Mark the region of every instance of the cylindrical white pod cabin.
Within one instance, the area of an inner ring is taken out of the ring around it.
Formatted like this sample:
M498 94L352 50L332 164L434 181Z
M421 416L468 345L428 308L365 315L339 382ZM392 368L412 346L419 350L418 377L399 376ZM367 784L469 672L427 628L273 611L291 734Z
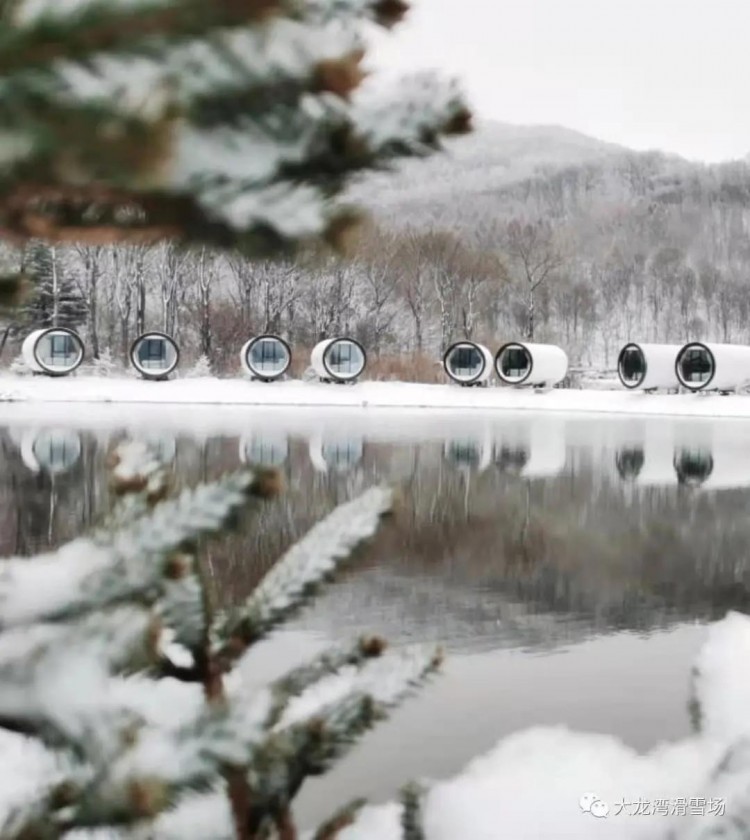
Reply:
M21 457L26 467L34 473L45 472L52 476L61 474L72 468L80 459L82 451L82 445L80 437L75 431L63 429L36 429L27 431L23 436L21 442Z
M82 340L75 332L66 328L48 328L34 331L24 339L22 347L22 356L27 366L35 373L41 373L52 376L65 376L76 370L82 362L84 357L84 348Z
M243 347L241 353L241 362L243 367L253 378L266 382L270 382L280 378L285 374L291 365L292 355L290 345L283 339L274 335L262 335L249 340Z
M240 442L239 452L241 463L248 465L255 465L267 467L280 467L287 461L289 448L287 436L282 433L262 433L258 432L243 437Z
M674 364L683 345L669 345L629 343L622 348L618 360L618 375L623 386L632 390L676 389L680 385Z
M675 364L676 375L680 384L692 391L700 391L715 390L725 392L733 391L750 381L750 347L746 346L725 344L707 344L695 342L686 345L679 351Z
M495 358L495 368L498 376L504 384L533 387L552 387L564 379L568 371L568 356L561 348L554 345L512 342L501 347Z
M463 386L468 386L484 384L488 381L492 373L494 359L490 350L484 346L470 341L463 341L453 344L446 352L443 359L443 365L446 373L450 379Z
M366 365L366 353L361 344L354 339L344 337L324 340L318 343L313 350L311 356L311 366L321 381L330 382L352 382L358 378L364 370Z
M131 363L143 378L157 380L166 379L177 367L179 363L179 349L175 341L165 333L157 332L148 332L138 337L131 346L130 357Z
M357 437L333 438L316 435L309 442L309 455L312 465L320 472L330 472L345 473L357 466L362 459L364 450L363 440Z

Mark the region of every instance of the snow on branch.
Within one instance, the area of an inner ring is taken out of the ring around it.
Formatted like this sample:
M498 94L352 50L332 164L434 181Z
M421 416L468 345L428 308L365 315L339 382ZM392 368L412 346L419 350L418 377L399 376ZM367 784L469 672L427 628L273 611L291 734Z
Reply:
M70 624L38 624L6 630L0 635L0 725L7 729L27 734L36 734L58 746L73 745L82 752L101 749L118 735L113 726L115 720L122 724L121 707L117 704L113 707L108 685L109 675L116 670L149 663L154 660L158 633L152 614L146 609L128 606L114 611L97 613Z
M148 602L154 601L163 590L165 579L182 572L169 563L170 555L193 545L200 537L218 532L227 525L246 504L250 494L263 494L268 490L265 480L251 472L243 472L223 478L215 483L184 490L178 498L160 504L149 514L109 536L101 535L96 539L79 539L50 554L39 556L31 563L25 558L0 561L0 628L34 621L60 619L128 599L141 598Z
M341 505L314 527L283 556L264 578L243 606L218 616L213 628L215 643L223 656L231 660L261 638L313 594L320 583L328 579L358 544L374 535L382 517L392 509L393 491L386 487L374 487L353 500Z

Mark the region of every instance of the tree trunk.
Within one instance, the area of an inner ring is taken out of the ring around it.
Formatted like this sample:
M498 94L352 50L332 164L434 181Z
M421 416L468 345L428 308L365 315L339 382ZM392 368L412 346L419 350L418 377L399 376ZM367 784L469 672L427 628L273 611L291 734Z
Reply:
M533 342L535 329L535 305L534 290L530 286L529 290L527 304L527 314L526 339Z

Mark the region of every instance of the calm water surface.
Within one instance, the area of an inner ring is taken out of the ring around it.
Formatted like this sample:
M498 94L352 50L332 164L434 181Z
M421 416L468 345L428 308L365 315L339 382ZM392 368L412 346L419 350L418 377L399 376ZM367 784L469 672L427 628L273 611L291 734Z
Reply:
M49 417L8 405L0 416L0 556L32 553L68 540L96 521L108 505L106 454L123 437L151 439L174 466L177 485L190 485L253 461L276 466L287 476L287 492L261 510L243 533L208 548L219 602L242 600L282 550L334 505L376 482L391 481L402 489L400 509L358 563L293 624L256 650L258 679L276 674L327 644L365 632L382 633L396 645L417 642L441 643L449 653L443 675L395 714L329 776L306 787L299 805L304 821L325 816L334 804L363 793L375 800L391 796L408 778L448 776L509 733L531 726L560 724L616 735L640 750L689 733L688 668L704 637L705 623L733 609L747 610L750 557L750 422L521 415L494 415L340 410L329 414L300 409L277 412L240 409L98 409L90 416L50 408Z

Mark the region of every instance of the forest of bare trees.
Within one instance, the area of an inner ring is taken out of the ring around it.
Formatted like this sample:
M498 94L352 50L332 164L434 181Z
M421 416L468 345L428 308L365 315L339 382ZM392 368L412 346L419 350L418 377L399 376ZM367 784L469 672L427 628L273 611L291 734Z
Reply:
M239 371L239 350L248 338L265 331L281 334L296 348L294 374L303 373L310 348L321 338L348 333L367 346L372 376L427 380L439 377L441 352L452 342L466 337L495 348L507 340L530 339L560 343L575 366L612 367L621 345L631 340L677 342L699 339L750 343L750 167L745 163L708 167L657 154L637 154L576 137L574 163L544 163L562 143L555 134L527 168L516 162L517 174L501 168L497 158L510 142L504 133L483 132L463 156L413 164L379 191L377 178L365 183L374 217L356 242L350 261L320 252L281 262L253 261L205 249L188 253L173 247L57 247L50 252L58 287L80 296L80 306L67 301L60 316L83 333L90 356L123 364L132 339L145 329L161 329L177 337L188 364L205 355L215 373L233 375ZM50 308L49 301L32 300L14 322L2 322L0 365L11 365L23 337ZM28 251L0 253L0 269L30 262Z

